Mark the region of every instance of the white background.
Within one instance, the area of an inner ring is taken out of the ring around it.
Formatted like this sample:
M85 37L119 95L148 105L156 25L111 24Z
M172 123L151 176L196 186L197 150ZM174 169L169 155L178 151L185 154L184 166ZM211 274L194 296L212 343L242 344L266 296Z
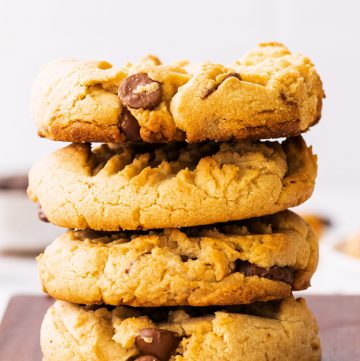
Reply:
M193 61L210 60L225 63L232 62L260 41L279 41L285 43L291 50L304 53L312 59L322 77L327 97L321 122L305 136L319 156L319 176L315 195L304 207L330 215L335 221L335 227L322 241L322 258L318 273L314 276L312 292L329 293L333 292L360 293L360 262L332 252L334 244L360 228L360 156L360 1L303 0L299 1L273 0L251 1L229 0L175 0L148 1L92 0L52 0L10 1L0 0L0 174L28 169L34 161L62 144L37 138L36 130L29 113L29 94L32 81L40 66L44 63L60 57L70 57L82 59L104 59L119 65L129 60L135 61L148 53L156 54L166 61L188 58ZM8 296L15 292L29 292L40 291L33 259L0 257L0 313Z

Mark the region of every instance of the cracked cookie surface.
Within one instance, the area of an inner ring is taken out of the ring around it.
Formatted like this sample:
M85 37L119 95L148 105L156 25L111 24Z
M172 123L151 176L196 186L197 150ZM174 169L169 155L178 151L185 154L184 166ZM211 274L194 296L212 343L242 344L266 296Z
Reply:
M321 361L320 341L318 335L318 327L304 300L291 297L279 301L227 308L169 308L137 309L120 306L112 310L105 308L84 307L60 301L56 302L48 311L43 322L41 332L41 345L45 361L101 361L120 361L141 360L140 357L150 351L154 355L162 355L162 361L207 361L211 360L234 361L264 361L268 360L287 361ZM145 334L149 337L144 340L151 346L145 347L138 339ZM167 337L161 337L155 339L150 336L159 334ZM171 342L175 337L177 342Z
M55 140L75 142L115 142L141 140L147 142L164 142L185 140L192 143L207 140L227 141L232 140L287 137L297 135L305 131L320 119L324 94L320 78L308 57L292 53L280 43L263 43L229 66L205 62L197 65L181 62L171 65L164 65L155 57L148 57L138 64L117 68L104 61L59 60L45 66L35 80L32 91L31 104L33 117L38 125L39 135Z
M82 304L99 304L139 306L147 307L188 305L197 306L240 304L283 298L291 294L292 289L299 290L307 288L317 265L318 255L318 243L312 229L298 216L288 210L274 215L245 221L182 229L166 229L162 231L109 233L90 231L70 231L53 242L37 260L43 289L54 298L65 301Z
M93 150L89 144L72 144L53 153L36 163L30 172L28 193L31 199L41 204L44 213L50 222L70 229L89 229L109 231L183 227L202 225L261 216L278 212L297 205L306 200L312 193L317 172L316 159L301 137L287 139L284 143L274 142L246 142L220 143L149 145L133 145L129 144L103 145Z

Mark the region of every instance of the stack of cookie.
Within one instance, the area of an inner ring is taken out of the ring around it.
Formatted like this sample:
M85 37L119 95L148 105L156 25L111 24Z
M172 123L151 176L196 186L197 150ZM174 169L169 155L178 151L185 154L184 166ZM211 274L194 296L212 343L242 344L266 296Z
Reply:
M320 119L323 94L321 81L310 60L302 55L293 54L280 43L261 44L229 67L208 62L196 65L183 62L165 66L151 55L138 64L117 68L106 62L65 60L57 61L44 67L35 82L32 94L32 111L39 128L39 135L53 140L74 142L37 163L30 172L28 194L41 205L42 218L70 230L50 245L38 259L40 275L44 290L58 300L48 311L43 322L41 339L44 361L92 360L97 361L240 360L244 361L279 360L320 360L320 347L316 322L303 300L293 298L292 291L306 289L317 266L318 246L316 237L305 221L287 209L306 201L313 191L317 169L315 157L300 135ZM259 141L263 139L289 137L283 141ZM90 142L106 143L95 147Z

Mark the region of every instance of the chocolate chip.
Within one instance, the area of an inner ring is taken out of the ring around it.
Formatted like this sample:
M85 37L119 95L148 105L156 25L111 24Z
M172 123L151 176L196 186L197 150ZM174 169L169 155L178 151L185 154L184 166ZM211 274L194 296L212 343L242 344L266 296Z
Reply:
M140 128L139 124L136 119L131 113L128 109L124 108L121 114L119 123L119 127L122 132L123 132L127 139L127 140L135 142L141 140L140 133Z
M135 342L138 349L142 354L148 355L152 355L158 357L162 361L167 361L170 359L171 355L176 349L181 339L174 332L162 329L152 328L147 328L139 331L140 335L136 337L136 341Z
M37 204L38 208L38 216L41 221L48 223L49 221L42 208L40 203Z
M294 281L294 277L293 273L289 267L283 267L283 268L275 266L270 268L263 268L250 263L245 261L241 261L237 260L235 271L243 273L246 276L257 276L284 282L292 285Z
M119 88L118 93L120 99L124 105L137 109L141 108L146 109L152 109L159 105L162 99L162 94L163 92L161 83L153 80L145 73L139 73L131 75L123 80Z
M134 360L135 361L161 361L158 357L150 355L145 355L140 357L139 357Z
M217 90L222 83L227 79L233 77L238 78L236 79L242 80L240 74L236 73L230 73L223 78L221 82L214 87L209 89L203 94L201 95L201 99L204 99Z

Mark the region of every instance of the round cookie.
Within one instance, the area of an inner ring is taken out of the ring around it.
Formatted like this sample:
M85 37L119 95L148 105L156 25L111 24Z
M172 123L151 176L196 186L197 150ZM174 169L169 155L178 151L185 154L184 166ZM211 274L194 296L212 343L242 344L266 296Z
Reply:
M58 301L48 310L43 322L41 332L41 345L44 357L42 361L134 361L265 361L269 360L284 361L320 361L321 357L320 341L318 335L318 327L304 300L290 297L280 301L225 308L169 308L137 309L120 306L114 309L86 307Z
M263 43L229 66L225 66L208 62L196 65L185 62L164 66L156 57L148 57L139 64L118 68L104 61L59 60L45 66L35 80L32 91L31 104L33 116L38 126L40 136L56 140L75 142L115 142L126 141L164 142L184 140L191 142L210 140L228 141L233 140L287 137L297 135L305 131L320 119L324 94L320 78L308 57L292 53L280 43Z
M36 202L40 202L43 210L49 221L57 225L69 228L103 230L108 231L184 227L224 222L260 216L275 213L297 205L306 200L312 193L316 176L316 158L301 137L287 139L281 144L277 142L247 142L190 144L180 143L161 145L134 145L128 144L104 145L92 151L90 144L73 144L57 151L35 164L30 172L28 194Z
M241 304L283 298L290 295L292 290L301 290L308 287L312 276L316 269L318 258L318 242L311 228L297 215L288 210L274 215L246 221L183 229L166 229L161 231L117 233L110 234L92 231L70 231L52 243L38 259L40 277L44 290L54 298L74 303L86 304L103 303L111 305L122 305L151 307L184 305L197 306Z

